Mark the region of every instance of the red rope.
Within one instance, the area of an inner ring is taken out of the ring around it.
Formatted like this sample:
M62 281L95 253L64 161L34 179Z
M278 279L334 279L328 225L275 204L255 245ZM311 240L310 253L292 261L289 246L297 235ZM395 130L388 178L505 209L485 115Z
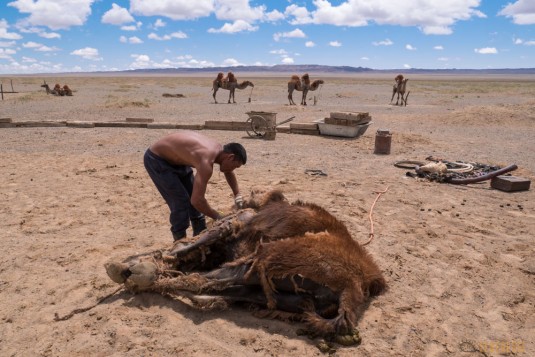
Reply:
M364 246L368 244L373 240L374 236L374 228L372 216L373 210L374 207L379 198L382 194L387 192L389 188L389 186L388 185L384 191L376 191L374 192L378 194L373 203L370 209L369 217L370 221L370 232L368 241L362 244Z

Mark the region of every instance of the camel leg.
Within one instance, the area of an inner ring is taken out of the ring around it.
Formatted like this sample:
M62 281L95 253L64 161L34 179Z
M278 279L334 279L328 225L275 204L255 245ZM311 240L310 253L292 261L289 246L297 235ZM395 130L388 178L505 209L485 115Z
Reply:
M308 92L308 90L303 90L303 94L301 104L305 106L307 105L306 101L306 97Z
M295 102L293 100L293 92L291 91L289 91L288 97L289 103L289 105L295 105Z
M215 90L214 88L213 97L216 105L218 103L216 99L217 87Z
M393 99L395 95L397 90L395 85L394 84L393 89L392 95L390 103L394 102L393 101Z
M229 95L228 104L232 103L231 102L231 98L233 93L231 88L230 90L229 88Z

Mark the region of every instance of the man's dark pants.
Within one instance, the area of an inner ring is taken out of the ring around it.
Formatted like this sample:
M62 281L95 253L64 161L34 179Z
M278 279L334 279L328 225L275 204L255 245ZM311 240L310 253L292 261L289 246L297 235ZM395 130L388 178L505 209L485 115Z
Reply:
M191 220L194 236L198 234L206 228L205 217L192 206L190 200L192 194L194 177L192 168L184 165L172 165L147 149L144 156L144 164L147 171L152 180L169 207L171 212L170 216L171 230L175 239L179 239L186 236L186 230L189 226L190 219Z

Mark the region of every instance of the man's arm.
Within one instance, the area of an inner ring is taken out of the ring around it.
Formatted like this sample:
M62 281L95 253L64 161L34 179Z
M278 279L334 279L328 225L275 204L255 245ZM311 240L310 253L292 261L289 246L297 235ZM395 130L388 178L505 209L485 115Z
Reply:
M211 207L205 197L208 182L211 177L213 172L213 168L209 165L208 166L204 165L203 167L199 167L195 175L192 195L191 198L191 203L198 211L215 220L219 219L221 218L219 213Z
M237 195L241 192L239 192L239 188L236 176L235 176L234 172L227 172L226 174L225 172L225 177L228 184L232 190L232 191L235 197Z

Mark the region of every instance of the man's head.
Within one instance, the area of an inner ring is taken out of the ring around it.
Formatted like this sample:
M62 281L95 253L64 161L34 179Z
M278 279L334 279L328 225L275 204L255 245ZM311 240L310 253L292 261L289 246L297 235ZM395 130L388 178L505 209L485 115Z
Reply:
M241 144L237 143L229 143L225 145L224 144L223 150L224 152L235 155L234 156L234 160L239 160L242 165L246 164L247 158L246 150L245 149Z

